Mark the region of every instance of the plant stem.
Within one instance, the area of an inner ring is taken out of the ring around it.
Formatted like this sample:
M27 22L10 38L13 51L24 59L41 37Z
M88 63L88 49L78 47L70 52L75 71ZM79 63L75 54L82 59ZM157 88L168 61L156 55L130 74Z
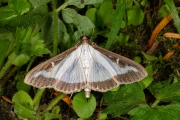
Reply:
M156 99L156 101L150 106L153 108L157 106L157 105L160 101Z
M33 100L33 104L35 110L36 109L39 107L39 103L43 93L45 91L45 87L44 89L39 89L35 96Z
M3 78L0 84L0 89L3 87L6 82L10 79L13 74L14 76L14 74L18 69L18 67L17 66L13 67L4 79Z
M7 70L8 70L14 60L17 56L15 53L12 53L9 57L7 62L3 68L1 69L0 74L0 78L2 78Z
M64 93L59 93L59 95L54 98L48 105L45 109L44 112L46 112L50 110L62 99L65 95Z
M69 0L69 1L60 6L57 10L57 12L58 12L63 9L67 7L69 4L69 2L72 0Z

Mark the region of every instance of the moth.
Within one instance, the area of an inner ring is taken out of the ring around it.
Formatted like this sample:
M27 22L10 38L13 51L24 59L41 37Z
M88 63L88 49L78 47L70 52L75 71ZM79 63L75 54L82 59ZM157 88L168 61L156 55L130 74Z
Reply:
M89 98L91 90L102 92L105 92L109 90L122 84L128 84L139 81L148 75L147 74L146 70L139 64L134 61L97 46L95 43L89 41L85 34L83 36L80 42L73 47L50 59L40 64L34 68L26 75L25 79L25 83L41 89L42 88L53 88L57 91L59 91L67 94L71 94L75 92L78 92L84 89L86 98Z

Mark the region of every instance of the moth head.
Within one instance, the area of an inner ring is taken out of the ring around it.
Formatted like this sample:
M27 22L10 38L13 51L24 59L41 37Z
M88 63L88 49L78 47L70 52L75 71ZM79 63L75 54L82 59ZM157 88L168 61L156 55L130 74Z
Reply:
M81 43L83 44L84 43L88 43L89 45L89 40L87 36L85 35L87 34L84 34L81 39Z

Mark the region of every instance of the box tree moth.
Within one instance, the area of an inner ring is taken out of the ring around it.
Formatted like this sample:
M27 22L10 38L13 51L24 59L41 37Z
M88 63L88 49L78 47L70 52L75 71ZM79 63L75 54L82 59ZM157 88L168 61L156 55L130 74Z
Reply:
M134 61L127 58L114 53L97 46L95 43L89 41L85 34L79 43L73 47L50 59L40 64L34 68L26 75L25 79L25 83L33 86L39 88L53 88L58 91L68 94L81 91L84 88L86 98L90 98L90 91L92 90L101 92L105 92L109 90L122 84L129 84L140 80L147 76L146 70L139 64Z

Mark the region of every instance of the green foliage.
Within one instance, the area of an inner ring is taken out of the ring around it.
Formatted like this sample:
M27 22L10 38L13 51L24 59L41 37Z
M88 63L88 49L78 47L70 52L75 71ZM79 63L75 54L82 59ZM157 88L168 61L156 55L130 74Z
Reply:
M165 119L170 120L176 120L180 119L180 114L179 116L180 109L180 105L178 104L170 104L172 105L162 106L161 106L157 108L151 108L150 106L146 105L142 105L136 108L132 109L129 113L131 116L131 120L141 120L139 119L148 120L146 119L151 120L161 120Z
M93 95L91 94L90 98L88 99L85 98L85 93L83 92L79 92L81 93L78 93L74 96L73 101L72 103L75 111L78 115L79 117L84 118L89 118L93 113L96 107L96 101Z
M105 103L107 106L107 108L102 112L105 113L110 114L114 116L118 116L126 113L133 108L139 105L140 104L144 104L145 102L145 97L141 87L138 83L132 83L134 84L125 85L120 87L118 91L114 92L109 91L109 92L104 93L104 97Z

